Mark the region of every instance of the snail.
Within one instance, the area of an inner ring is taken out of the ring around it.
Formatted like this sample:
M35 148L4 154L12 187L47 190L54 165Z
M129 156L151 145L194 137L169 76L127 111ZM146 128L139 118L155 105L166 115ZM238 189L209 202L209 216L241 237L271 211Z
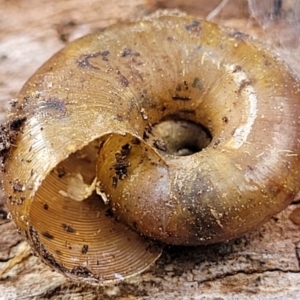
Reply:
M206 245L230 240L256 228L288 205L300 189L300 123L300 87L297 79L284 62L255 40L240 32L189 16L163 16L153 19L112 26L72 42L46 62L29 80L22 89L7 116L7 123L1 127L1 148L4 195L13 219L36 253L53 268L72 278L94 283L105 283L120 280L138 274L150 266L160 256L163 244L182 245Z

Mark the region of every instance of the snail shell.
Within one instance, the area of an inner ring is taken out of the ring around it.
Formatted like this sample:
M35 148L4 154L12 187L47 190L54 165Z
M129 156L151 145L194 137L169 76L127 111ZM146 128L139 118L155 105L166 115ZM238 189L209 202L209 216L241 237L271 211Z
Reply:
M137 274L150 265L161 253L161 249L144 237L170 244L197 245L225 241L239 236L261 224L288 205L299 190L300 180L299 144L300 138L299 109L299 83L283 62L244 34L187 16L166 16L151 20L112 26L95 34L86 36L71 43L45 63L23 87L2 131L2 149L4 176L3 188L10 211L20 231L26 236L34 250L51 266L71 277L94 282L108 282Z

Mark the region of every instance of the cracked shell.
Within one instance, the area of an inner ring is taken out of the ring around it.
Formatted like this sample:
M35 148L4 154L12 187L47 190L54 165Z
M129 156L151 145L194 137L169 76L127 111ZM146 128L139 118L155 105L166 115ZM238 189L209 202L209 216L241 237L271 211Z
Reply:
M155 241L172 244L196 245L227 241L255 228L286 207L300 189L300 166L299 83L285 64L257 42L243 34L214 24L187 16L166 16L160 18L113 26L70 43L41 67L24 86L7 117L7 124L2 128L3 190L11 213L19 229L46 263L68 276L90 282L100 283L123 279L142 272L160 256L161 248Z

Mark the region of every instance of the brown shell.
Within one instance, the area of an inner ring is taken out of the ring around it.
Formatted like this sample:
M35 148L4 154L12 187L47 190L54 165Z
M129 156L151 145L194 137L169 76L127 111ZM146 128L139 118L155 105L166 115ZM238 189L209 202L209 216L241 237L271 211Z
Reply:
M135 275L147 267L160 255L161 249L141 236L165 243L191 245L215 243L234 238L260 225L289 204L300 188L300 166L299 83L284 63L259 44L243 34L191 17L164 16L153 20L112 26L98 33L84 37L69 44L41 67L26 84L20 93L2 135L3 144L2 151L5 169L3 187L9 208L17 225L46 263L70 276L93 282L109 281Z

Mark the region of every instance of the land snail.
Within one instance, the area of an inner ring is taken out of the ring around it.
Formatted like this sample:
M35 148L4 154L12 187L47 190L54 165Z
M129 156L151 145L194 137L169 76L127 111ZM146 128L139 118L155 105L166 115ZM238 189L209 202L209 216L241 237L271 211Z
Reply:
M300 163L299 159L300 139L300 87L298 81L284 62L245 34L188 16L163 16L153 19L112 26L72 42L46 62L26 83L8 114L6 125L2 125L2 147L3 191L13 219L34 250L50 266L70 277L93 283L105 283L126 278L142 272L158 258L161 252L161 244L186 245L202 245L226 241L238 237L255 228L286 207L300 190Z

